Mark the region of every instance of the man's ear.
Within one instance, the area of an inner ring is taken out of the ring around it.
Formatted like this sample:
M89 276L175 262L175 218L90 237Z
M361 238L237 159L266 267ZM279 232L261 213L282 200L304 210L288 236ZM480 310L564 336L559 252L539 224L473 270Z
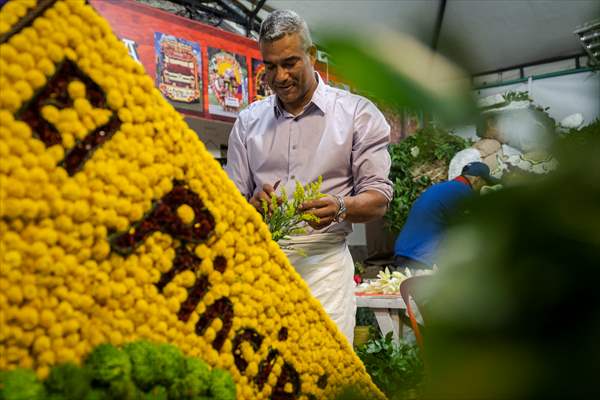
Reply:
M481 190L482 187L487 185L487 183L485 179L481 177L476 177L478 178L477 183L478 190Z
M314 45L313 45L308 48L307 52L309 55L311 62L312 65L314 66L316 62L317 50L316 46Z
M472 188L475 188L479 183L481 179L480 177L469 175L463 175L463 176L470 184Z

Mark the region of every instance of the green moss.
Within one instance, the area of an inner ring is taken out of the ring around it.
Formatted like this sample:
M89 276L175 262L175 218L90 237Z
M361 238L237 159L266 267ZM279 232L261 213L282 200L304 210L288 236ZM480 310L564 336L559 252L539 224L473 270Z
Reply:
M0 371L0 399L5 400L41 400L45 398L45 390L43 384L37 380L37 375L31 370L21 368L8 371Z

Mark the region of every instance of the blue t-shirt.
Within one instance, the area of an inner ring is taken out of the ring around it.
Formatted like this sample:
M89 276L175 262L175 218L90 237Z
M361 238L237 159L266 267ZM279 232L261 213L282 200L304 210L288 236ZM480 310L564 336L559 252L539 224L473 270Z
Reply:
M424 191L414 203L410 211L405 224L395 243L395 255L407 257L432 267L436 260L436 255L442 234L446 227L450 216L456 209L457 203L471 195L473 192L469 185L459 181L454 180L435 184Z

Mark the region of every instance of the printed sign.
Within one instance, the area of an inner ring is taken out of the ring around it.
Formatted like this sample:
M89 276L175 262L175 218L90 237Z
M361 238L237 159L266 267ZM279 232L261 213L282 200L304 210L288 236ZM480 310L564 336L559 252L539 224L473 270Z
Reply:
M200 46L196 43L158 32L154 35L156 58L156 75L157 85L162 94L176 107L202 112L201 96L202 92L200 75L201 69L201 55Z
M234 117L248 104L248 77L245 57L218 49L212 48L208 48L209 67L208 71L209 79L209 114Z
M269 86L266 80L266 74L265 76L266 69L265 64L260 60L252 59L252 68L253 76L254 92L253 101L261 100L273 94L274 93Z
M121 38L121 40L125 45L127 49L129 54L136 62L141 63L137 51L137 43L134 41L130 39L125 38Z

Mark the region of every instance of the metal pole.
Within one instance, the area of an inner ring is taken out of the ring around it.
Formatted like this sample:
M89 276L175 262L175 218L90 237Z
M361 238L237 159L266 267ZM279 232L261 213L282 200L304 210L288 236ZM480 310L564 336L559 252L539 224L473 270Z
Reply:
M266 1L267 0L260 0L248 17L248 22L246 26L246 36L249 37L251 32L255 17L263 6Z
M432 48L434 51L437 50L438 43L444 16L447 2L447 0L441 0L440 3L438 10L438 13L435 26L432 44Z

